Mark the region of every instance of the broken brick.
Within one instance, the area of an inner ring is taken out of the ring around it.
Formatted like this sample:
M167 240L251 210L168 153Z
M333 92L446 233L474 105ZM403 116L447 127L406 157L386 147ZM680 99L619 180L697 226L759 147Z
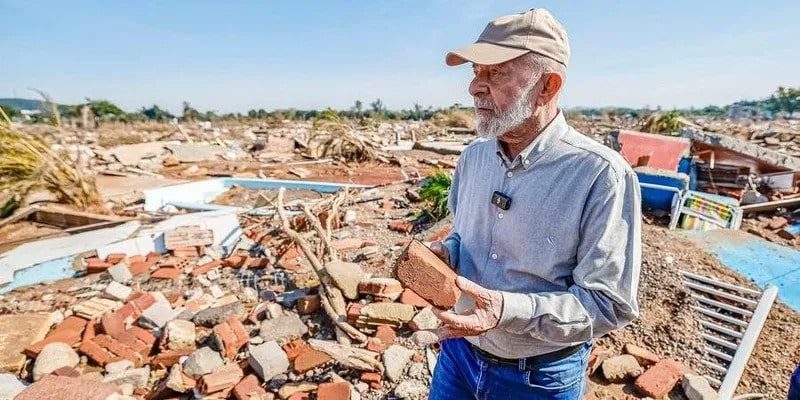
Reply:
M391 278L378 277L374 278L371 278L361 281L358 286L358 293L365 294L376 296L375 297L387 299L393 301L397 299L403 291L403 287L399 280Z
M237 255L232 255L222 261L222 265L226 267L235 268L239 268L243 265L245 261L245 257L244 257Z
M223 260L214 260L209 262L208 262L197 267L193 269L191 273L193 276L197 276L206 273L215 268L217 268L223 265Z
M232 389L243 377L243 371L238 365L233 363L222 366L211 373L202 377L199 382L200 390L202 394L210 394L220 392L228 389Z
M378 353L384 353L387 348L387 347L380 339L376 338L369 338L367 341L366 348L367 350Z
M269 398L265 389L261 387L258 379L255 375L251 374L240 381L233 389L233 395L236 400L266 400Z
M228 358L234 358L241 348L248 343L249 337L242 324L237 318L230 318L223 323L216 325L213 329L214 336L221 348L223 357Z
M301 354L306 351L310 349L309 345L302 339L295 339L283 345L282 347L286 354L289 361L293 361Z
M41 351L45 345L56 342L62 342L70 345L74 345L81 341L83 333L89 321L73 315L66 318L56 326L54 330L47 335L44 339L34 343L24 349L25 354L34 359Z
M411 305L415 307L424 308L430 307L432 306L429 302L418 295L413 290L406 288L401 294L399 300L401 303Z
M313 349L308 349L297 356L294 362L294 371L299 374L303 374L308 371L312 370L327 363L333 359L326 353Z
M182 274L182 270L177 268L167 267L162 267L155 271L151 274L151 278L156 279L165 279L178 280Z
M107 256L105 261L113 265L123 262L127 263L127 255L124 253L112 253Z
M87 266L87 273L98 273L103 272L113 266L113 264L107 262L96 258L86 258Z
M454 306L461 294L461 290L456 285L457 274L435 254L421 242L414 240L407 247L397 262L396 273L397 277L403 285L409 288L438 308L448 309Z
M388 228L393 231L404 233L408 233L412 232L414 228L414 225L411 221L394 221L389 223Z
M172 250L172 256L179 257L189 259L197 259L200 255L197 247L189 246L187 247L179 247Z
M122 359L126 359L132 362L137 366L143 365L148 358L150 350L155 342L155 337L147 331L137 327L133 327L128 330L118 339L106 334L101 334L82 342L79 351L97 363L102 366L110 362Z
M388 326L384 325L379 325L376 329L375 337L379 339L382 343L388 346L394 343L397 337L395 330Z
M301 315L306 315L311 314L315 312L320 309L321 303L321 299L319 295L310 295L299 298L297 302L297 312Z
M188 349L174 350L168 350L162 351L155 356L151 359L151 364L162 368L168 368L178 363L181 357L188 356L194 352L195 348L186 348Z
M681 364L675 361L667 359L659 362L651 367L637 378L635 382L635 387L642 393L650 397L658 399L666 396L683 377L685 369Z
M131 262L129 266L129 270L133 276L144 274L148 272L154 264L153 262L145 261L137 261L135 262Z
M342 382L335 382L323 383L319 385L317 393L317 400L350 400L351 386L349 382L344 381Z

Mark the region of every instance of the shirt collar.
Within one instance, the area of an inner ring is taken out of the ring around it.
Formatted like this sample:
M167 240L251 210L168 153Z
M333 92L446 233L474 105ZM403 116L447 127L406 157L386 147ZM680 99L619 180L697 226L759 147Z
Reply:
M528 169L540 155L548 150L563 137L563 134L568 130L568 126L562 111L560 109L558 114L538 136L524 149L520 153L514 160L509 160L505 153L499 140L500 139L496 139L497 153L506 167L513 167L520 163L524 169Z

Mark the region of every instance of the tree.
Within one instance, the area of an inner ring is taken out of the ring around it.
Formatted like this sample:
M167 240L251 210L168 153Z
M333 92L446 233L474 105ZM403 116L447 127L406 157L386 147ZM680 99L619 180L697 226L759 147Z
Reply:
M356 117L360 118L362 116L363 110L363 104L361 100L356 100L352 109L352 111L354 111Z
M122 117L126 114L124 111L114 104L106 100L93 100L86 98L87 103L86 104L90 109L95 116L99 118L103 118L108 116L117 117Z
M776 102L779 109L786 112L791 116L796 111L800 109L800 88L795 88L779 87L774 96Z
M183 105L182 120L189 122L194 121L200 117L200 112L191 106L189 102L185 101L184 100Z
M174 116L166 110L162 109L156 105L151 106L153 107L147 108L142 108L140 112L147 118L151 120L161 121L165 121L174 118Z
M370 103L370 106L372 110L372 116L379 119L384 117L386 110L386 109L380 98L379 98L374 101L375 102Z

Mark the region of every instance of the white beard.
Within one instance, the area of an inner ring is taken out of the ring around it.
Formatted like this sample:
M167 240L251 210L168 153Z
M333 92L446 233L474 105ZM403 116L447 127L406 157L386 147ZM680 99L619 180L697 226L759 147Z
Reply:
M518 127L533 115L533 110L531 106L531 95L536 81L523 90L515 102L505 111L500 113L495 117L482 117L480 113L476 113L476 118L477 126L476 130L478 135L485 138L495 138L504 134ZM488 106L494 109L494 105L489 102L475 98L475 107L482 106Z

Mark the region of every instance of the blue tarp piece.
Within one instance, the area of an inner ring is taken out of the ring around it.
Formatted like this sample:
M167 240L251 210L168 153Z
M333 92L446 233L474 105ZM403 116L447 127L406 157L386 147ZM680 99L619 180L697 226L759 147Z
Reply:
M776 244L742 231L724 230L720 229L707 231L672 231L694 240L707 251L717 256L724 265L752 280L755 284L762 288L769 284L779 286L779 299L800 313L800 252L792 248Z

